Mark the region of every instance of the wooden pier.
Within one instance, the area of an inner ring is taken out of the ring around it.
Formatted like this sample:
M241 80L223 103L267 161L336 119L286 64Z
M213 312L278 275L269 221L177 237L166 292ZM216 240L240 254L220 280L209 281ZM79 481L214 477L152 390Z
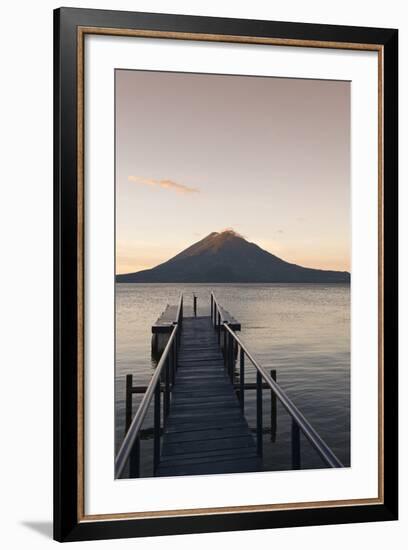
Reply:
M148 386L144 388L132 386L132 376L128 374L126 388L126 434L115 460L115 474L117 478L127 473L128 477L140 477L141 430L151 404L153 404L153 473L157 476L168 476L251 472L261 470L264 443L263 414L264 389L271 395L271 440L274 441L276 433L276 401L279 400L292 419L292 466L295 470L301 467L300 433L308 439L328 467L339 467L343 465L278 384L275 371L267 372L256 360L236 333L241 329L240 323L218 303L211 293L210 316L198 316L196 296L191 309L185 316L182 295L177 306L168 306L152 328L153 340L159 335L165 335L165 341L161 341L160 358ZM254 390L256 394L256 429L253 435L245 416L245 390ZM246 361L256 370L256 382L247 384L245 380ZM143 392L143 398L133 418L132 412L132 395Z
M161 457L157 475L163 476L253 471L260 469L260 459L257 454L255 441L242 411L231 381L224 368L224 359L216 333L209 317L188 317L184 319L175 381L170 409L164 431Z

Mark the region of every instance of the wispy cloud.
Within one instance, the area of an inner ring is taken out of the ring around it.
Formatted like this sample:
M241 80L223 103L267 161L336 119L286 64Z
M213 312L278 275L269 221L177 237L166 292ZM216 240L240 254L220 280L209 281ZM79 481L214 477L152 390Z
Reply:
M160 180L156 179L130 175L127 180L142 185L154 187L157 187L171 191L173 191L178 194L184 194L199 193L201 190L170 180L166 179Z

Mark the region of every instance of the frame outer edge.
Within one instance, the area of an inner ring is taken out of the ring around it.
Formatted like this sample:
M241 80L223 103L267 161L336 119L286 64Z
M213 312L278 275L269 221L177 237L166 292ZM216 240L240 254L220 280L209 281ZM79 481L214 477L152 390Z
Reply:
M385 45L384 50L384 227L384 292L384 355L388 360L384 373L384 441L384 504L386 508L392 515L394 519L398 519L398 32L396 29Z
M76 47L76 24L71 12L67 14L65 9L56 9L54 13L54 203L54 366L54 538L59 541L67 540L77 525L77 435L77 411L76 407L77 375L77 288L77 271L78 249L76 240L77 222L76 152L77 140L76 134L77 124L72 122L72 116L76 111L76 57L71 57Z
M54 134L53 141L53 215L53 246L54 260L53 316L54 327L53 342L54 371L53 380L54 396L53 401L54 414L53 437L54 452L53 469L53 535L56 540L61 540L61 496L60 483L61 471L59 461L59 402L58 397L60 393L59 384L59 313L59 268L60 264L59 251L59 237L60 233L59 222L60 218L59 205L60 201L59 186L59 172L60 162L59 149L60 137L59 118L60 105L59 101L60 79L59 73L60 67L59 45L60 39L60 29L59 10L55 10L53 14L54 29L53 36L53 130Z
M263 529L275 527L391 520L397 518L397 415L395 393L396 376L397 313L395 308L397 295L397 165L397 110L398 32L392 29L377 29L320 25L173 15L62 8L54 11L54 323L54 538L59 541L207 532L230 531L241 529ZM107 19L112 18L112 27L124 28L120 22L129 18L134 28L182 31L187 25L192 33L210 32L230 35L230 30L220 33L220 26L230 29L245 28L241 36L250 35L257 23L261 26L253 36L268 35L279 25L281 34L297 35L306 39L315 32L321 41L324 34L334 33L338 42L347 33L355 37L361 32L365 39L381 36L379 43L384 45L384 180L388 180L384 192L384 228L386 236L384 292L385 349L389 350L388 359L395 355L395 368L385 376L384 391L386 407L384 421L390 436L385 438L384 505L356 506L288 511L233 513L204 516L165 517L137 520L131 519L78 522L80 515L80 502L77 498L78 461L77 448L70 450L73 441L77 441L77 416L73 415L72 396L79 395L77 372L71 366L78 361L77 347L72 337L77 334L78 272L77 210L73 211L73 203L78 204L77 188L71 185L77 176L77 164L74 157L77 151L77 124L73 130L69 115L76 113L77 95L71 91L77 88L77 65L73 68L77 26L107 26ZM74 309L70 304L74 299Z

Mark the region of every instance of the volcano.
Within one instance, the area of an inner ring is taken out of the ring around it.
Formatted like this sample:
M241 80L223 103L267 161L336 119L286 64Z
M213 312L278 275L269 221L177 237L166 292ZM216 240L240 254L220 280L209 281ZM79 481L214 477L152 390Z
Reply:
M348 283L350 279L350 273L343 271L332 271L309 268L287 262L254 244L248 241L233 230L228 230L221 232L213 232L203 239L197 242L167 261L153 268L137 272L116 275L116 281L122 283Z

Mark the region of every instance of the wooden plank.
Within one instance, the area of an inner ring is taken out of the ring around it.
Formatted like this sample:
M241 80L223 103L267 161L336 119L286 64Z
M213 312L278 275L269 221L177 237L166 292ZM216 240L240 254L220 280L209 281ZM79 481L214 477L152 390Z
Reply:
M190 390L188 384L183 388L179 388L176 395L173 394L173 400L180 399L188 398L197 399L208 400L214 398L214 399L219 398L225 397L228 395L224 388L219 388L211 390L205 391L194 391L196 392Z
M163 445L162 456L169 455L175 457L175 455L194 452L195 453L204 452L212 450L225 450L249 448L253 449L253 436L246 434L242 434L239 436L209 440L198 440L183 442L178 442L172 443L171 440L166 441L166 445Z
M227 421L232 422L240 420L240 415L234 411L230 411L218 413L211 414L204 417L198 412L195 411L190 414L185 412L181 413L172 414L172 421L180 423L178 424L195 422L198 425L205 425L209 421L213 421L218 419L220 425Z
M235 405L233 396L222 394L217 395L219 396L196 396L189 399L181 396L177 396L174 400L174 405L187 405L193 402L197 407L198 405L205 406L216 406L220 404L227 403L231 403Z
M242 430L245 429L245 424L244 423L237 425L225 426L221 427L205 428L201 430L174 432L167 432L167 442L174 443L190 441L211 440L220 438L231 437L242 434Z
M171 456L172 457L166 456L162 457L161 462L162 465L168 467L173 464L199 464L199 463L223 460L235 460L238 458L235 450L216 450L203 453L188 453L177 455L177 457ZM250 459L251 458L256 458L256 453L253 449L247 448L240 449L240 458Z
M170 421L166 426L166 434L177 433L189 433L197 431L204 431L210 429L215 428L220 426L220 422L216 419L212 419L205 422L199 423L193 420L182 423L177 421L177 422ZM221 426L226 429L230 427L240 426L241 422L246 425L245 421L237 417L228 422L223 422Z
M172 408L172 413L178 415L182 415L183 413L202 414L202 410L206 406L201 402L192 401L189 403L174 404ZM236 411L236 406L234 402L227 402L214 405L212 414L215 416L220 413L225 414Z
M196 393L192 394L187 391L181 391L174 396L172 403L175 405L179 403L188 402L194 402L202 401L204 408L207 403L213 402L214 406L219 401L223 402L223 400L231 400L231 394L227 393L224 391L219 390L218 392L206 393Z

